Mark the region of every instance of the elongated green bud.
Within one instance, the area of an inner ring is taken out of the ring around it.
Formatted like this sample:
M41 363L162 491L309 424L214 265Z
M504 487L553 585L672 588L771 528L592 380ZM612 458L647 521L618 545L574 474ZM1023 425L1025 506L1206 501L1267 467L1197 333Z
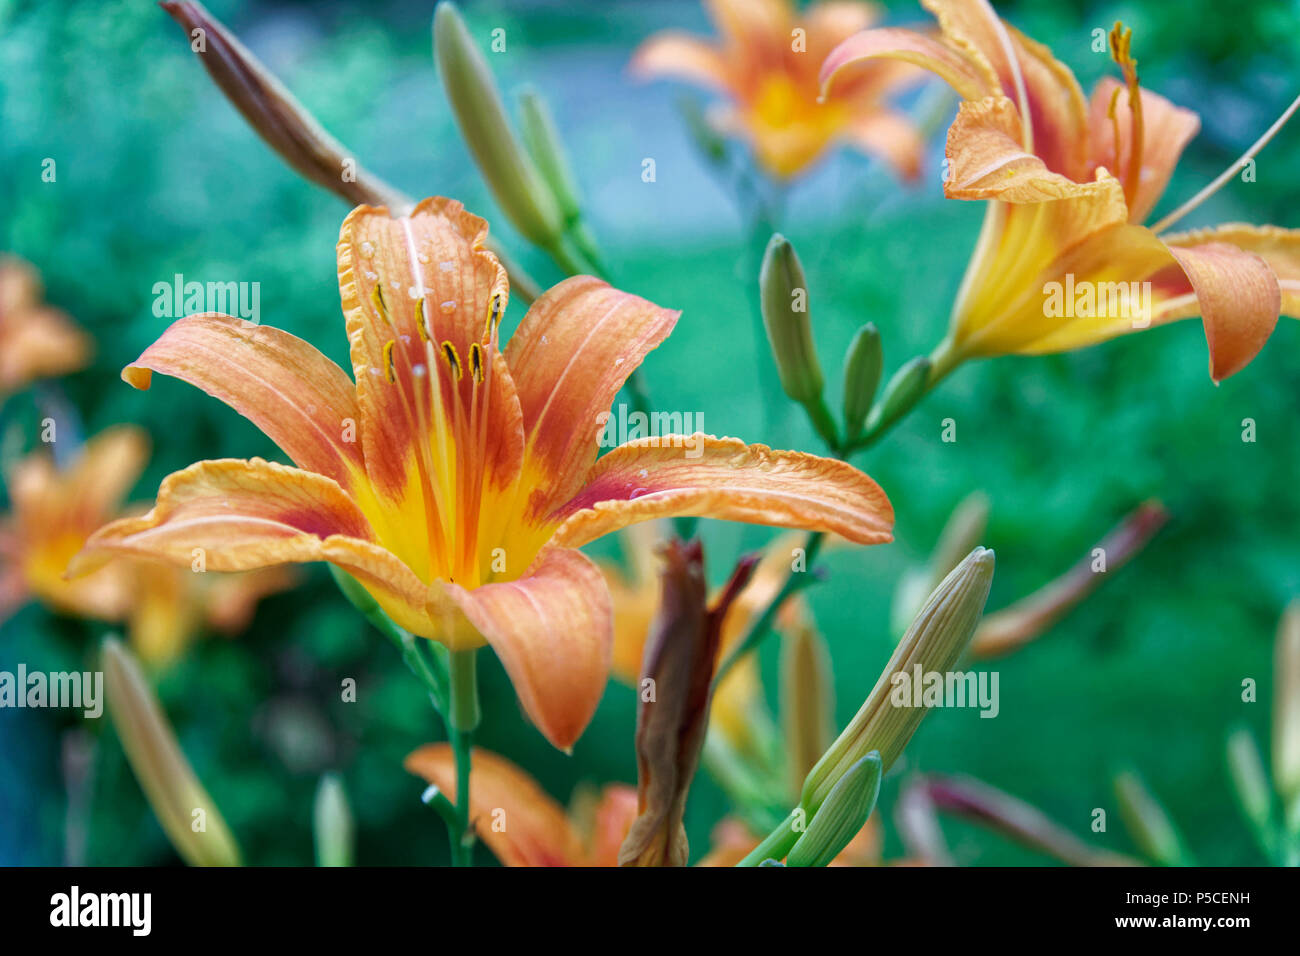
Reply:
M179 747L176 737L136 659L118 640L109 637L103 641L100 658L109 713L130 764L153 811L174 848L188 864L198 866L241 866L241 855L233 835Z
M936 588L906 633L872 691L853 719L806 777L799 804L807 814L815 814L835 784L851 766L875 749L882 757L882 771L887 771L903 750L927 712L927 707L915 705L911 699L895 702L896 676L935 672L946 673L954 667L968 645L983 611L993 576L995 562L993 550L977 547Z
M834 696L829 654L825 641L810 625L802 624L782 636L781 677L780 689L781 721L785 736L785 749L793 794L797 794L805 777L834 739Z
M581 216L581 205L578 187L569 162L568 156L547 103L533 87L525 87L519 94L521 132L524 144L555 199L566 222L574 222Z
M1249 730L1242 728L1230 734L1227 743L1227 759L1230 776L1244 815L1259 832L1264 832L1271 828L1271 794L1261 754L1254 738Z
M1131 836L1143 854L1161 866L1191 866L1194 862L1169 814L1135 771L1124 771L1115 776L1114 787L1122 819Z
M315 796L313 811L313 825L317 867L347 867L353 865L354 822L345 790L338 774L328 773L321 777Z
M845 356L843 407L844 423L850 441L862 432L879 386L883 367L883 356L879 332L873 323L868 323L857 332Z
M868 433L887 427L910 411L927 392L930 373L930 360L925 357L916 357L904 365L895 373L886 386L880 400L873 408L869 416L866 428Z
M787 856L787 865L793 867L825 867L844 849L863 827L875 806L879 794L882 775L881 755L873 750L857 762L837 781L805 830Z
M510 127L505 108L487 61L474 43L456 6L445 0L436 9L433 28L435 57L443 85L463 136L498 205L524 237L545 249L554 246L563 232L563 222L559 206L531 158L521 146Z
M1274 698L1272 744L1272 766L1277 789L1291 813L1300 813L1300 600L1292 603L1283 615L1276 640L1274 662Z
M766 249L760 272L760 296L762 316L783 389L790 398L806 405L820 402L824 382L811 331L806 278L801 264L791 244L781 234L774 234Z

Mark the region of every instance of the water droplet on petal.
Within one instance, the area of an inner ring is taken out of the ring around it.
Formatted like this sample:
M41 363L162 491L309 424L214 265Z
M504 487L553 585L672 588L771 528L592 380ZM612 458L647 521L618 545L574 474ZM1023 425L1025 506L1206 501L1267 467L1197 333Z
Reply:
M440 309L445 314L449 314L455 310L456 306L455 300L447 300L440 303Z
M375 250L375 246L368 240L361 243L361 253L367 257L373 257Z
M447 260L439 262L439 269L443 272L451 272L454 268L454 262Z

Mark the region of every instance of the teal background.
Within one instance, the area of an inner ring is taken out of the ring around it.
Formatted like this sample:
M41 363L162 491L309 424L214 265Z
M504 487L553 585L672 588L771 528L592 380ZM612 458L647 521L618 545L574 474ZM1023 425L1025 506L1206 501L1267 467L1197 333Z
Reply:
M1283 606L1299 592L1296 322L1284 318L1263 354L1242 374L1213 387L1199 322L1184 322L1071 355L984 361L959 371L883 444L854 460L886 488L898 513L896 544L830 556L830 578L810 598L833 653L840 724L852 716L889 656L888 605L898 575L926 555L950 510L970 489L985 489L994 505L986 543L999 553L991 608L1012 602L1073 563L1124 513L1149 496L1164 500L1173 519L1147 551L1042 640L1001 662L1001 716L983 721L970 709L930 715L881 797L890 857L900 852L890 813L898 783L909 770L971 773L1033 803L1096 846L1130 852L1108 782L1115 769L1134 764L1165 802L1203 863L1260 864L1232 802L1222 756L1227 731L1243 723L1267 746L1272 638ZM186 277L261 282L262 320L307 338L337 361L347 358L333 262L343 203L290 173L215 90L171 19L151 3L0 3L0 245L40 268L51 299L97 337L95 364L61 383L91 434L117 422L139 422L153 435L154 458L133 499L149 501L163 476L202 458L281 455L254 427L195 389L159 378L149 394L130 390L117 375L164 327L151 313L153 283ZM696 3L464 3L476 37L504 25L509 48L490 59L505 90L528 80L550 100L573 157L592 222L618 285L684 312L676 332L644 365L658 405L703 414L707 431L817 452L817 439L796 414L764 427L752 327L755 262L732 196L693 149L676 107L683 86L635 83L624 68L637 42L664 27L709 30ZM346 605L321 567L298 590L266 600L245 636L202 640L157 683L185 750L254 864L311 863L311 796L322 771L340 770L357 815L359 863L445 863L445 832L400 761L442 730L396 653ZM548 286L562 276L499 216L457 134L429 52L429 3L211 3L211 7L368 167L414 195L452 195L491 219L493 231ZM921 182L904 187L860 155L836 154L789 191L783 226L806 264L816 332L832 395L839 394L838 357L861 322L878 324L890 369L937 343L983 213L976 205L942 199L937 135ZM1076 70L1086 90L1113 66L1090 48L1093 31L1121 18L1132 27L1144 85L1200 112L1203 124L1156 213L1172 208L1233 161L1297 93L1297 4L1189 2L1000 4L1001 12ZM60 736L78 722L57 711L0 711L0 863L59 863L67 798L59 770ZM567 758L524 723L501 669L484 653L484 745L520 763L563 801L579 782L635 781L633 692L612 683L592 726ZM86 858L93 864L166 864L178 861L151 815L106 719L88 728L98 743ZM1183 225L1236 221L1298 225L1300 126L1290 126L1259 156L1255 183L1232 182ZM58 619L33 605L0 627L0 669L84 667L103 627ZM945 824L960 863L1046 862L970 826ZM711 578L771 534L762 529L706 525ZM701 774L687 812L694 859L728 806L721 791ZM29 395L10 400L4 414L25 445L35 443L39 411ZM890 4L893 23L923 21L918 7ZM1095 807L1111 811L1107 834L1087 831ZM342 678L357 678L359 701L339 702ZM657 183L641 182L641 159L656 157ZM775 687L775 647L761 655L769 687ZM1259 702L1241 702L1244 678L1259 682ZM57 159L57 183L40 181L44 157ZM957 420L958 441L940 442L942 419ZM1258 441L1242 443L1242 419L1256 420Z

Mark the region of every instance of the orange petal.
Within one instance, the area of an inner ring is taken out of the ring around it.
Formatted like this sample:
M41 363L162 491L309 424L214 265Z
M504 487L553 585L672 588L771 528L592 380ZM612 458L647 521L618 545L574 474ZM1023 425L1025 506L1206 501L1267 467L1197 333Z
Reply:
M786 48L790 41L789 32L792 26L791 5L785 0L704 0L709 16L730 51L753 51L758 47L767 52L774 48Z
M37 379L57 376L78 370L89 362L93 346L92 340L60 311L41 304L42 288L38 273L30 264L16 257L0 255L0 398Z
M612 639L612 615L609 595L598 567L578 551L560 547L547 548L521 577L515 581L490 583L469 591L453 583L442 584L447 594L493 648L509 676L524 709L543 735L557 748L568 751L590 721L604 690L609 671Z
M173 376L199 388L233 408L260 428L300 467L331 478L348 488L364 470L361 447L344 436L356 433L359 418L353 385L346 373L306 341L275 328L251 324L230 316L207 312L177 320L122 373L123 379L137 389L149 389L153 372Z
M1113 203L1117 198L1121 205L1116 212L1123 214L1123 194L1112 177L1099 172L1097 181L1080 183L1051 170L1038 155L1025 150L1021 144L1019 116L1013 103L1005 97L989 97L978 101L963 101L949 131L947 143L948 177L944 184L945 196L960 199L993 199L1014 203L1033 203L1077 197L1093 197Z
M604 427L604 418L624 381L671 331L680 313L665 309L587 275L562 281L534 301L505 350L523 413L528 468L537 472L533 484L541 490L529 504L533 515L543 515L573 495L581 484L583 474L596 459L598 438Z
M978 99L997 92L999 87L987 62L983 62L968 49L963 49L943 39L936 39L915 31L896 28L877 28L856 34L843 42L833 50L822 65L820 76L823 94L830 96L837 95L842 84L853 84L874 59L881 58L904 61L931 71L949 84L963 99Z
M1282 298L1281 314L1300 319L1300 230L1235 223L1177 234L1165 234L1161 237L1165 244L1171 247L1197 246L1209 243L1225 243L1257 255L1270 265L1277 278Z
M1196 309L1202 317L1210 356L1210 375L1216 383L1241 370L1258 354L1272 333L1281 310L1281 294L1276 275L1262 257L1222 242L1190 247L1170 248L1196 295Z
M714 90L727 91L731 84L731 74L727 62L716 48L699 38L673 31L666 31L653 36L641 45L634 54L629 67L633 74L641 78L668 77L684 80Z
M488 472L502 488L517 476L522 447L518 405L508 376L494 359L497 330L507 299L507 275L495 256L486 249L487 223L453 200L432 197L421 202L408 217L390 218L386 210L361 205L344 220L337 248L339 281L361 414L361 433L367 470L376 486L390 497L403 499L416 469L431 461L433 471L474 468L470 481L476 487ZM479 354L483 374L472 373L473 353ZM478 394L484 379L487 398Z
M919 177L925 148L925 143L916 127L908 117L886 109L879 109L860 116L853 120L848 128L846 135L849 142L862 152L885 160L903 177L913 180Z
M290 563L329 561L349 571L363 583L402 627L427 635L431 632L427 611L428 587L394 556L371 542L373 533L359 510L332 479L291 467L254 459L203 461L165 478L155 506L146 516L118 520L97 531L68 568L71 576L89 573L115 555L129 555L207 571L243 571Z
M636 788L621 784L610 784L603 788L599 801L594 810L589 846L588 865L600 867L614 867L618 865L618 852L639 812Z
M893 510L883 491L870 478L846 463L797 452L774 451L763 445L748 445L736 438L720 438L698 434L642 439L618 447L595 463L579 493L551 516L563 521L554 541L574 548L635 522L661 517L690 515L837 533L862 545L892 541Z
M1161 96L1142 88L1141 93L1143 129L1142 168L1136 180L1136 194L1130 198L1130 221L1139 224L1145 220L1163 194L1183 150L1199 131L1200 121L1196 113L1176 106ZM1100 81L1091 96L1089 126L1091 167L1104 166L1116 177L1127 171L1132 149L1132 122L1128 97L1122 94L1115 98L1115 92L1124 86L1111 76ZM1114 99L1115 119L1107 116ZM1116 141L1116 129L1119 133L1118 147Z
M578 866L585 862L581 840L573 828L563 807L547 794L530 775L506 759L482 748L474 748L471 755L470 788L470 821L477 835L505 866ZM454 801L458 799L454 755L448 743L422 745L404 760L405 770L435 785Z

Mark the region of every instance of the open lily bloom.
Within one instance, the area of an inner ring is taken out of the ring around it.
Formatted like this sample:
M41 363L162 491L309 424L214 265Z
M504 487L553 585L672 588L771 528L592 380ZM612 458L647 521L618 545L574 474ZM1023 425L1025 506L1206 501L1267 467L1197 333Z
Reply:
M89 360L91 345L90 338L73 325L64 313L43 304L41 282L35 270L25 261L9 256L0 256L0 400L35 380L65 374L82 368Z
M183 378L228 403L265 431L299 467L254 460L202 461L164 480L155 509L142 518L115 522L94 535L77 567L88 568L114 554L150 556L186 564L200 548L211 570L244 570L294 562L328 561L354 575L398 625L457 650L492 644L531 719L554 745L567 749L586 727L607 681L612 630L609 594L599 569L576 548L631 523L664 516L693 515L832 531L864 545L891 540L892 507L874 481L845 463L709 436L664 436L627 443L596 461L602 418L627 376L671 330L678 315L587 276L564 281L535 300L504 351L498 349L499 323L506 304L507 278L496 257L484 248L488 225L452 199L422 201L409 217L390 218L386 210L360 206L345 219L338 247L339 278L355 380L313 347L282 331L211 313L178 320L122 374L143 389L154 371Z
M954 307L950 337L938 356L941 366L972 356L1049 353L1083 347L1125 333L1199 315L1203 319L1215 382L1239 371L1260 351L1282 313L1300 315L1300 233L1273 227L1235 224L1182 234L1164 232L1172 216L1148 229L1142 225L1163 193L1179 157L1200 126L1197 115L1139 87L1128 33L1117 26L1109 41L1124 80L1103 79L1088 102L1071 72L1044 47L1000 20L985 0L922 0L940 21L939 38L897 29L866 30L841 44L822 66L823 85L832 93L866 64L884 58L924 65L952 85L963 101L948 135L945 192L951 198L990 200L985 224Z
M32 597L61 614L108 622L125 622L133 649L156 667L174 659L203 625L230 636L245 630L260 599L289 587L295 578L289 569L276 568L232 575L198 573L149 560L122 560L70 581L64 571L95 530L124 513L123 499L140 476L148 456L148 442L142 430L120 425L92 437L66 469L57 468L50 455L39 451L19 461L8 478L12 510L0 523L0 623L18 606Z
M789 0L707 0L706 5L721 37L718 44L678 32L663 32L649 39L635 54L631 70L642 76L667 76L683 79L723 94L731 103L715 117L721 132L749 139L760 164L780 179L795 176L816 161L833 143L844 142L885 161L909 179L918 176L924 143L909 118L888 106L887 97L918 81L919 71L900 63L880 63L840 86L823 101L819 99L818 69L834 46L877 21L877 9L867 2L820 2L800 15Z

